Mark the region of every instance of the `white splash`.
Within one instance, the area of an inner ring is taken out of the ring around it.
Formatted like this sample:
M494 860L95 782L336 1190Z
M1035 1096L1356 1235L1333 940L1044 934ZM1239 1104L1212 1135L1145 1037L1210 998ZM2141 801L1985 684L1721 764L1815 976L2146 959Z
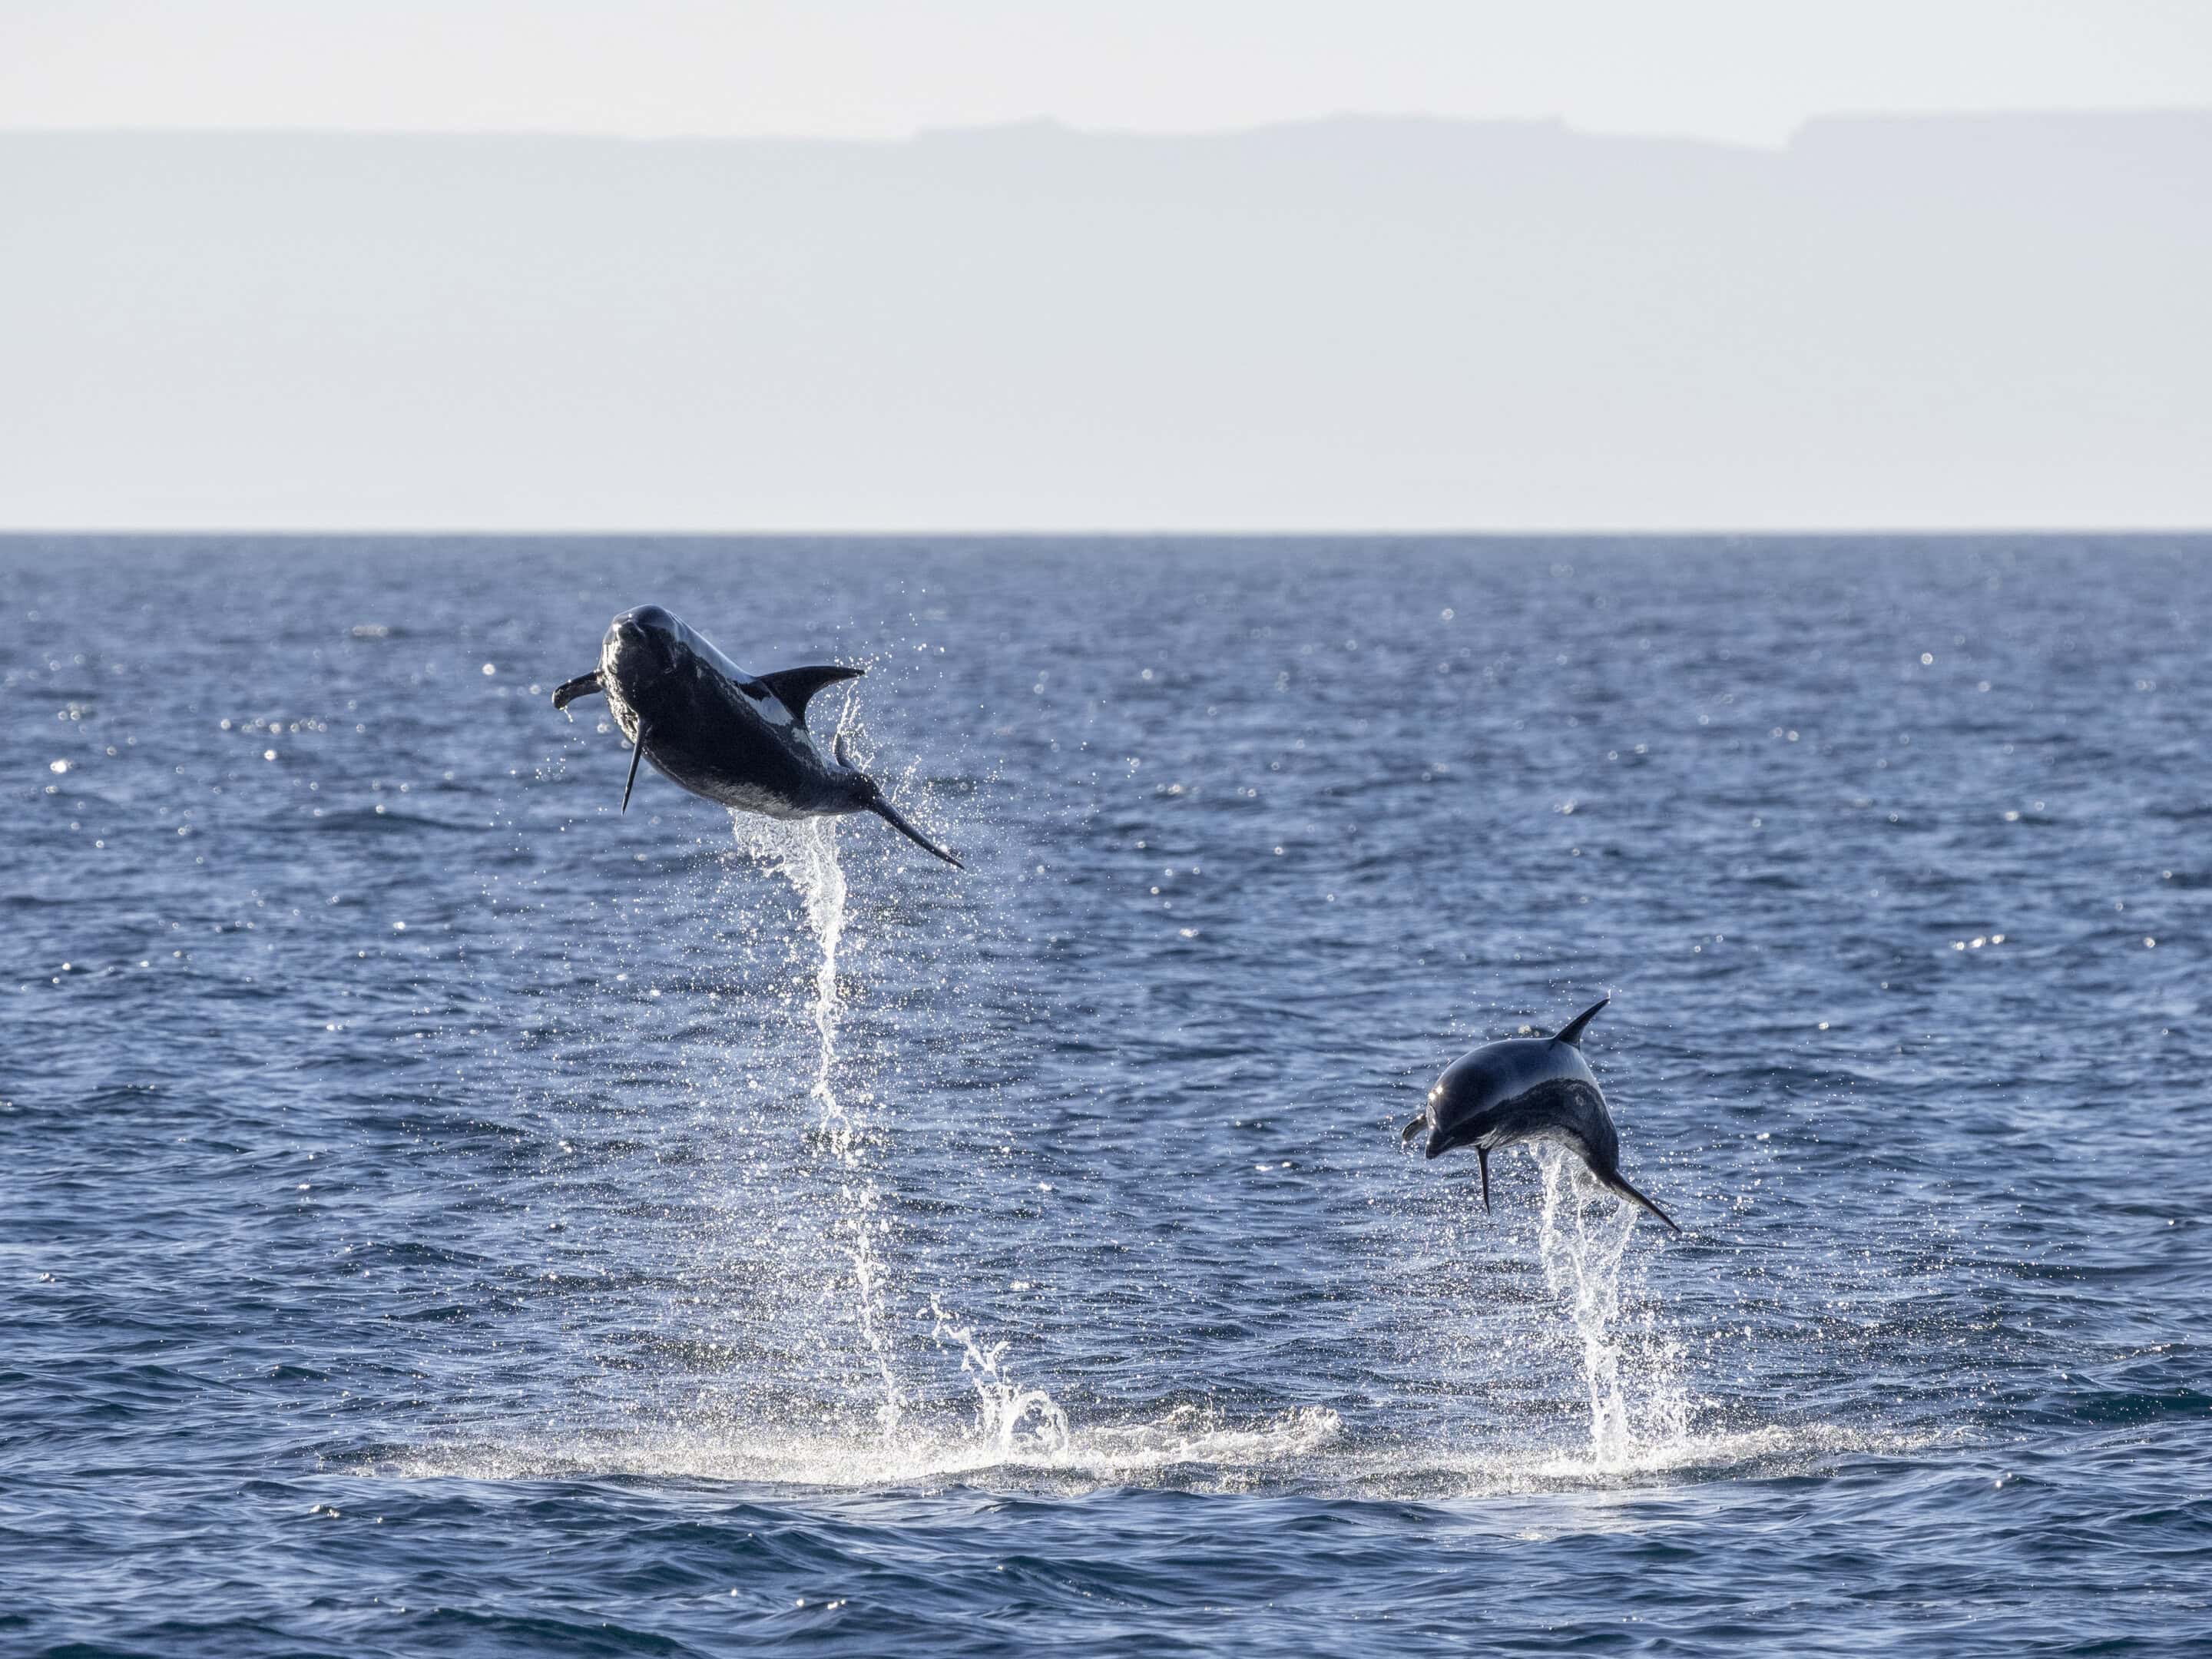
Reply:
M799 1424L775 1425L708 1416L638 1430L518 1434L510 1438L452 1442L368 1454L357 1467L405 1479L529 1480L589 1473L793 1484L830 1489L885 1490L981 1482L1008 1490L1074 1492L1140 1485L1199 1491L1243 1492L1294 1488L1318 1474L1325 1480L1340 1473L1337 1464L1316 1465L1343 1443L1343 1426L1335 1411L1312 1406L1238 1420L1196 1406L1174 1406L1158 1416L1077 1430L1036 1411L1032 1399L1006 1440L913 1413L899 1437L862 1444ZM1348 1480L1364 1474L1364 1462L1340 1470ZM1043 1437L1055 1430L1066 1437L1048 1448Z
M1623 1260L1637 1224L1638 1211L1588 1176L1578 1160L1560 1148L1545 1147L1537 1153L1544 1188L1538 1249L1548 1287L1565 1298L1581 1344L1589 1407L1592 1462L1606 1469L1624 1469L1649 1460L1655 1448L1639 1443L1621 1377L1623 1350L1615 1331L1620 1311ZM1647 1380L1652 1409L1648 1414L1662 1441L1682 1440L1686 1434L1686 1405L1668 1378L1662 1375Z
M1693 1435L1610 1467L1536 1448L1449 1449L1429 1441L1349 1432L1335 1411L1315 1405L1238 1419L1188 1404L1154 1415L1079 1427L1050 1455L1018 1442L1009 1452L966 1430L913 1419L897 1440L861 1444L802 1425L701 1419L641 1428L547 1433L519 1428L514 1434L331 1455L330 1467L407 1480L532 1480L574 1478L696 1479L863 1491L933 1490L956 1484L1061 1495L1140 1486L1211 1493L1294 1493L1327 1498L1419 1501L1559 1492L1621 1492L1681 1479L1705 1480L1814 1473L1865 1453L1909 1455L1939 1443L1943 1437L1814 1424ZM1608 1526L1604 1510L1577 1510L1577 1529Z
M972 1380L978 1401L977 1437L1003 1460L1051 1462L1064 1458L1073 1440L1066 1416L1046 1389L1018 1387L1002 1367L1008 1343L1003 1340L984 1348L969 1327L957 1323L934 1296L930 1302L937 1340L957 1342L963 1349L962 1370ZM1034 1427L1024 1429L1034 1418Z
M838 1175L837 1212L831 1228L852 1269L851 1311L883 1390L876 1415L886 1438L896 1432L906 1401L895 1370L885 1313L880 1188L867 1167L866 1126L836 1089L837 1039L842 1008L838 983L838 955L846 922L848 885L836 851L836 819L816 817L789 823L733 813L733 827L740 843L757 857L773 864L799 891L817 950L811 1013L817 1039L816 1072L808 1096L817 1110L817 1128Z

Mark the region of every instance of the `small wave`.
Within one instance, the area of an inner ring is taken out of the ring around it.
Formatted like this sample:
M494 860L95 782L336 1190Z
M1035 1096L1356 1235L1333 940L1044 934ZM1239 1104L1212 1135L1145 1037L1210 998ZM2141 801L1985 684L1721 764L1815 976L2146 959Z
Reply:
M467 833L476 828L379 807L325 811L324 816L302 821L288 820L271 826L279 829L305 829L323 832L381 834L401 834L425 830Z

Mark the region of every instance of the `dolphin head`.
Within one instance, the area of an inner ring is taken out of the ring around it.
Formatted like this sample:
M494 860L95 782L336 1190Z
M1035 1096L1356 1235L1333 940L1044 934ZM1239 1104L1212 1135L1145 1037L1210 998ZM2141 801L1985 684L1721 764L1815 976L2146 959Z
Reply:
M647 605L622 613L612 619L603 641L601 671L613 683L626 689L649 685L674 672L691 648L684 625L662 607Z
M1483 1045L1466 1053L1444 1070L1430 1090L1422 1115L1407 1127L1403 1135L1408 1140L1423 1128L1431 1131L1425 1153L1431 1158L1497 1128L1501 1110L1546 1083L1569 1081L1588 1084L1595 1093L1595 1082L1578 1048L1584 1028L1607 1003L1608 998L1583 1011L1555 1034L1522 1029L1525 1034Z
M1425 1153L1432 1158L1459 1143L1460 1133L1474 1123L1542 1084L1556 1080L1593 1080L1577 1048L1546 1036L1510 1038L1483 1045L1462 1056L1444 1070L1428 1092L1426 1119L1433 1129Z

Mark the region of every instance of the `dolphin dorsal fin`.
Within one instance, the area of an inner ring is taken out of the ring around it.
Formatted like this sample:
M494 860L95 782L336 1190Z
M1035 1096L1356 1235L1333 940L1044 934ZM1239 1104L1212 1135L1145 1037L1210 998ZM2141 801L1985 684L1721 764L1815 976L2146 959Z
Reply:
M862 676L866 671L841 665L793 668L760 675L757 680L789 710L797 724L805 725L807 702L825 685Z
M1607 996L1571 1019L1552 1038L1553 1042L1578 1047L1583 1031L1589 1021L1609 1004L1610 998Z

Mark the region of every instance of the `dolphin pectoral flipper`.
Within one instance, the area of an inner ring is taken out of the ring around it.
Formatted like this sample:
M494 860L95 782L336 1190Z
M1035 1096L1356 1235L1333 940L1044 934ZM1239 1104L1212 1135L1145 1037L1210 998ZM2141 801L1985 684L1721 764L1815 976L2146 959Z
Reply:
M825 685L863 676L865 670L841 665L823 665L787 669L758 676L758 681L788 709L798 724L805 725L807 702Z
M1654 1215L1679 1236L1682 1230L1655 1203L1616 1173L1610 1174L1594 1170L1602 1184L1632 1200Z
M1487 1166L1487 1149L1478 1146L1477 1150L1483 1200L1486 1215L1491 1212L1492 1209Z
M915 844L957 869L964 869L964 866L953 854L933 842L879 795L869 803L868 809L884 818Z
M579 697L599 693L604 690L600 673L596 670L587 674L568 680L556 688L552 694L551 700L556 709L565 709L570 702Z
M633 746L632 756L626 781L621 809L625 814L643 752L643 729L641 724Z
M1418 1133L1429 1127L1428 1115L1425 1109L1415 1116L1405 1125L1401 1133L1401 1146L1411 1141Z

